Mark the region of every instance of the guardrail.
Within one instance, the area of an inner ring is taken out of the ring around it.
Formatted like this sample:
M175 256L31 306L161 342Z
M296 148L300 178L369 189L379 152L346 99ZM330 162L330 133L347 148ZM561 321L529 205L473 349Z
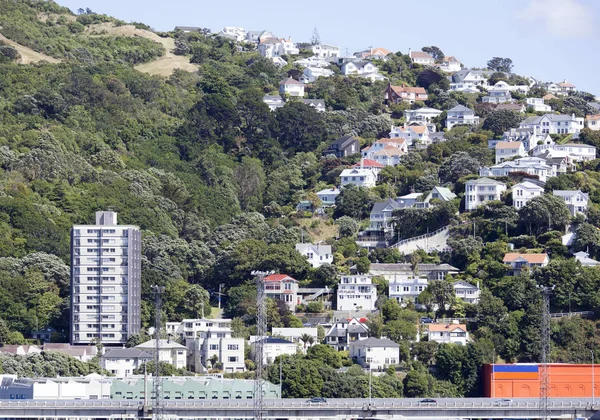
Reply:
M447 225L433 232L428 233L413 237L404 239L393 244L388 247L389 248L394 248L419 240L432 237L447 230L452 226L448 225Z

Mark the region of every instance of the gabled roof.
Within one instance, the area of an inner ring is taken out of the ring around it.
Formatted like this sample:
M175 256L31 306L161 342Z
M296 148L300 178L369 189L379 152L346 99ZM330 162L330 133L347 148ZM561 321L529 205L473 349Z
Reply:
M501 182L485 177L481 177L483 178L471 179L473 180L469 180L464 184L472 184L476 185L481 184L487 184L500 185L505 186L505 184Z
M107 350L105 354L101 358L108 359L136 358L152 359L152 355L145 351L134 347L135 348L111 349Z
M431 332L452 332L458 329L459 329L466 332L467 331L466 326L465 324L438 324L430 323L432 324L427 324L428 330Z
M449 188L437 186L432 189L431 194L435 191L441 196L440 198L445 201L449 201L457 197L457 195L451 192Z
M497 149L518 149L522 146L522 142L518 141L511 142L505 141L501 141L497 143L496 148Z
M586 116L586 120L591 121L596 121L600 120L600 114L596 114L598 115L588 115Z
M406 154L403 150L394 146L387 146L373 154L376 156L380 156L385 155L390 157L395 156L402 156Z
M586 198L588 198L588 194L581 192L583 191L577 190L553 190L553 195L558 196L564 198L571 198L579 194L581 194Z
M160 349L187 349L187 347L173 341L168 340L164 339L160 339L159 345ZM146 349L151 350L155 349L156 342L155 338L134 347L140 349Z
M448 113L453 112L469 112L474 113L474 111L470 109L465 106L461 105L458 105L452 108L447 111Z
M346 135L335 140L330 146L330 147L337 144L338 148L342 149L348 146L357 141L354 137L350 135Z
M564 81L565 82L558 83L558 86L563 87L570 87L575 88L576 86L568 82Z
M388 144L386 143L393 144L399 144L401 145L406 143L406 140L403 138L380 138L382 139L378 139L374 144L378 143L379 144Z
M432 59L433 61L433 57L428 53L421 51L411 51L409 55L411 59L419 58L428 59Z
M370 159L362 159L362 161L357 163L352 166L355 167L367 167L384 168L385 166L374 160Z
M351 346L372 347L387 347L398 348L399 344L392 341L388 339L382 339L371 337L369 338L355 341L350 344Z
M410 130L418 134L422 134L428 131L427 127L426 126L418 125L416 126L409 126Z
M264 278L264 281L270 281L279 282L285 280L291 280L296 282L297 280L286 274L273 274Z
M393 210L401 208L403 208L403 206L401 205L396 201L390 198L387 201L379 202L374 203L371 213L381 213L385 208L389 207Z
M318 254L332 254L332 249L331 245L315 245L308 243L300 243L295 245L295 249L299 252L301 253L308 249L311 249Z
M426 94L426 92L424 88L420 87L410 87L406 85L396 86L390 84L389 86L391 90L395 93L400 96L402 92L403 93L425 94Z
M525 254L517 253L508 253L504 255L503 263L509 263L514 262L520 259L525 261L530 264L541 264L547 261L548 257L546 253Z
M296 80L291 77L288 77L280 82L280 85L303 85L302 83Z
M528 181L524 181L524 182L517 184L512 187L512 189L514 189L518 187L523 189L540 191L544 191L544 188L533 183Z

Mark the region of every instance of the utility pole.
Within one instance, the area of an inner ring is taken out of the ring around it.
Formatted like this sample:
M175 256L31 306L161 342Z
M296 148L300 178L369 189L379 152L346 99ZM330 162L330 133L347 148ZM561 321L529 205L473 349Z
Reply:
M153 381L153 391L154 397L153 412L153 420L158 420L162 419L162 383L160 371L160 334L162 323L161 317L162 305L162 296L166 287L155 285L151 287L155 294L155 353L154 357L155 365L155 369Z
M592 364L592 409L595 404L595 373L594 356L594 352L595 351L591 350Z
M264 395L265 391L264 387L265 383L263 376L264 374L264 341L266 336L267 322L267 314L265 288L264 278L270 273L259 271L253 271L252 275L256 276L257 294L257 340L255 344L256 352L256 364L255 379L253 397L253 402L254 420L262 420L264 413Z
M554 287L541 286L542 296L541 330L541 361L540 384L540 399L539 404L541 419L546 420L550 420L550 416L548 404L549 394L549 374L548 359L550 352L550 332L551 328L550 305L550 296Z

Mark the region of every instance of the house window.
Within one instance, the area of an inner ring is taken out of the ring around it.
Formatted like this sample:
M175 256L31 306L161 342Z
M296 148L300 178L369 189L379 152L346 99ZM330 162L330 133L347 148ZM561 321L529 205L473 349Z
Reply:
M239 345L237 344L230 344L227 346L227 350L235 351L239 350Z

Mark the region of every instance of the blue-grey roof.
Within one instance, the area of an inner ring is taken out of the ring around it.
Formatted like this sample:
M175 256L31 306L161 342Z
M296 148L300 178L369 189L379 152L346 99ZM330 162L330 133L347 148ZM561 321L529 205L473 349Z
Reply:
M448 110L447 112L463 112L468 111L474 113L474 111L462 105L458 105Z
M396 201L390 198L387 201L379 202L374 203L371 213L379 213L383 211L386 207L390 206L393 210L403 208L405 207Z

